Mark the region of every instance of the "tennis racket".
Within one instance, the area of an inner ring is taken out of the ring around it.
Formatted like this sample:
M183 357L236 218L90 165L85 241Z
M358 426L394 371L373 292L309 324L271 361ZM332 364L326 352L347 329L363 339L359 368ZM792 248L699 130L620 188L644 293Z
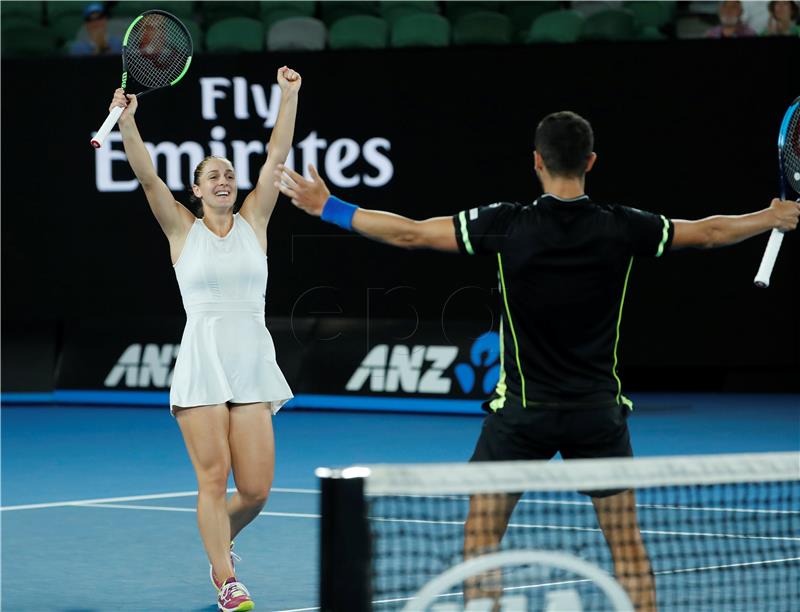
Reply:
M800 97L797 97L785 113L780 129L778 140L778 160L780 179L780 198L785 201L787 194L787 190L790 186L795 193L800 196ZM765 288L769 286L770 278L783 238L783 232L773 228L753 284L760 288Z
M130 77L145 88L138 96L176 84L185 76L191 63L193 51L192 38L184 24L172 14L159 10L150 10L141 14L131 23L124 36L122 50L122 73L121 88L126 89ZM114 107L91 141L92 146L100 148L124 109L120 107Z

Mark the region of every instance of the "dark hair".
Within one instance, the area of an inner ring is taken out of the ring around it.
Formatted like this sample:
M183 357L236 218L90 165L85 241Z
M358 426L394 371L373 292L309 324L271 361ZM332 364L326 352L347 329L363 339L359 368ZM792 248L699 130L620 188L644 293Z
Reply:
M791 7L791 17L794 22L796 22L800 13L800 8L796 1L790 1L789 3ZM774 17L774 9L777 2L773 0L768 3L768 11L770 15Z
M548 172L554 176L571 178L581 176L585 173L587 162L593 150L594 142L593 132L590 123L574 112L568 111L560 111L547 116L538 124L535 135L535 148L542 157Z
M205 167L208 162L213 159L216 159L224 161L232 165L232 163L225 157L214 155L207 156L198 164L193 173L193 185L199 185L200 178ZM189 199L190 205L190 209L197 217L202 218L203 214L201 200L195 196L190 187L190 194Z

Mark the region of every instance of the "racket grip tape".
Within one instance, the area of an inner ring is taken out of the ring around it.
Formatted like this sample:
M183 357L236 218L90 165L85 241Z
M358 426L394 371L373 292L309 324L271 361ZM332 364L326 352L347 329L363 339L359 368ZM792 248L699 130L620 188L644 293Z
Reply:
M760 264L758 271L754 280L754 284L760 288L765 288L769 286L770 278L774 265L780 249L784 234L777 229L773 229L770 235L769 240Z
M116 106L113 107L108 116L102 125L91 140L91 145L96 148L101 148L106 138L117 122L124 109L124 107Z

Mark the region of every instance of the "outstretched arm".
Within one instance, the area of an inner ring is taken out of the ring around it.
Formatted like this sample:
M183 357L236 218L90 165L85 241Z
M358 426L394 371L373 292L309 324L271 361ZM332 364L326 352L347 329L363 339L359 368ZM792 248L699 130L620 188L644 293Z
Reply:
M674 220L674 236L671 249L692 248L708 249L731 245L773 229L788 232L796 229L800 215L800 203L773 199L769 208L753 213L734 216L714 216L694 221Z
M393 213L365 209L341 202L338 198L331 197L330 192L313 165L308 165L312 180L307 180L298 173L280 164L275 173L276 180L273 185L290 198L293 204L308 213L348 229L352 229L369 238L395 246L411 249L418 248L426 248L449 252L459 252L452 217L438 217L420 221L416 221Z
M110 108L117 106L125 108L119 119L118 123L128 161L142 187L150 207L163 231L170 241L171 247L176 246L172 243L183 239L194 221L192 213L175 200L170 190L157 174L151 158L140 136L134 117L139 104L135 95L126 95L121 88L116 90Z
M260 171L258 180L254 189L245 199L240 212L253 227L260 239L266 240L266 230L277 200L278 192L273 183L273 174L279 164L285 163L292 144L301 78L297 72L284 66L278 70L277 80L281 89L281 100L277 119L272 131L268 147L268 157Z

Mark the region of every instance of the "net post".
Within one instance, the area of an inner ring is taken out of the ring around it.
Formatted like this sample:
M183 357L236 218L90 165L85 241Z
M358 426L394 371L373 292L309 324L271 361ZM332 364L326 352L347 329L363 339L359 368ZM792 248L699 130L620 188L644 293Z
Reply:
M319 468L315 472L320 480L321 496L320 571L320 608L322 612L369 612L371 608L371 572L369 530L366 501L364 495L365 479L370 471L364 468L349 468L342 470Z

